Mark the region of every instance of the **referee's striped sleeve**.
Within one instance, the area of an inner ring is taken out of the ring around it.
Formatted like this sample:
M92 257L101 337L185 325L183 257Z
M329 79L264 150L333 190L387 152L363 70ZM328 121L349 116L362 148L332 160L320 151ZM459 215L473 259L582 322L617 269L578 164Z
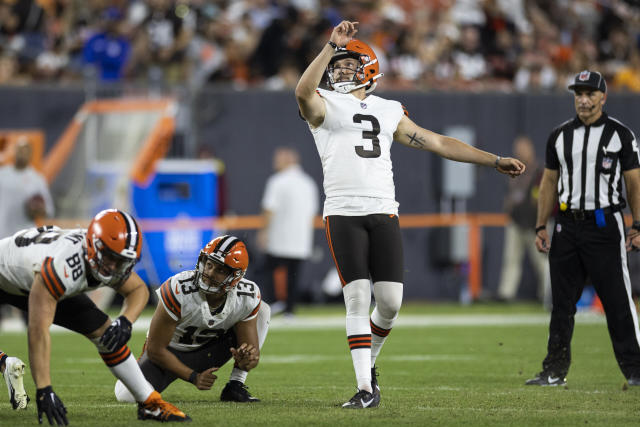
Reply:
M55 270L53 266L53 257L46 257L41 267L41 275L43 279L45 286L50 293L56 301L60 299L64 294L67 288L63 285L62 281Z
M181 315L181 304L176 297L171 287L171 279L168 279L160 288L160 295L163 303L165 307L169 313L174 315L176 320L180 319Z

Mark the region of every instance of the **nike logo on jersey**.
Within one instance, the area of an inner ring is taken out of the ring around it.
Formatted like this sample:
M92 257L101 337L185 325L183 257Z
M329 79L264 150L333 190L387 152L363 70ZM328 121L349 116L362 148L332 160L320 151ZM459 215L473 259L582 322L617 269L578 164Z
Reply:
M374 399L373 397L372 399L367 402L365 402L362 398L361 401L362 407L365 408L369 406L373 403Z

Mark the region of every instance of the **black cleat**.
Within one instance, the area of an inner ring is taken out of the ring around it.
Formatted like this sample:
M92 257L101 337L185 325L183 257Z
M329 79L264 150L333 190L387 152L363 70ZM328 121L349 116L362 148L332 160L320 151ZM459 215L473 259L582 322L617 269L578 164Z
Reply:
M221 401L236 402L244 403L253 402L258 402L261 400L252 396L248 390L247 386L239 381L235 380L230 380L225 386L221 393L220 399Z
M526 381L525 385L551 386L566 385L566 379L563 375L556 376L547 372L542 371L533 378Z
M374 396L377 400L379 405L380 399L380 388L378 384L377 378L379 375L377 371L377 367L374 365L371 369L371 378L372 378L371 382L372 392Z
M640 377L634 376L636 377L631 377L627 379L628 385L631 386L640 386Z
M380 400L380 393L371 393L367 391L363 390L358 390L358 392L347 402L342 405L342 408L351 409L355 409L374 408L379 406Z

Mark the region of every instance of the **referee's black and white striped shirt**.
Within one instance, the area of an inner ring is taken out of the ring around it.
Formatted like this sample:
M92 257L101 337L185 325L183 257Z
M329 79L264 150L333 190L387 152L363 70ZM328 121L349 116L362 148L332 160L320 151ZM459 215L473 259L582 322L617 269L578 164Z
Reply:
M559 170L558 191L558 203L566 203L568 210L591 210L610 207L623 207L626 203L621 194L622 186L622 172L640 167L640 155L635 137L632 131L622 123L604 113L596 122L586 126L576 117L564 123L552 131L547 143L546 154L546 169Z

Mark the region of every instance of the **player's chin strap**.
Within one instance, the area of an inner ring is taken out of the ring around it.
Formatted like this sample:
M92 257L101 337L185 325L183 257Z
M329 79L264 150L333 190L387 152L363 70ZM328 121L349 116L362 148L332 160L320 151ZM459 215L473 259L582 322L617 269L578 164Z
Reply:
M351 92L355 90L369 85L369 81L359 84L353 81L346 82L342 82L332 83L332 87L334 91L346 94ZM383 73L379 73L370 80L374 82L364 91L368 93L372 92L377 86L377 82L374 81L385 75Z

